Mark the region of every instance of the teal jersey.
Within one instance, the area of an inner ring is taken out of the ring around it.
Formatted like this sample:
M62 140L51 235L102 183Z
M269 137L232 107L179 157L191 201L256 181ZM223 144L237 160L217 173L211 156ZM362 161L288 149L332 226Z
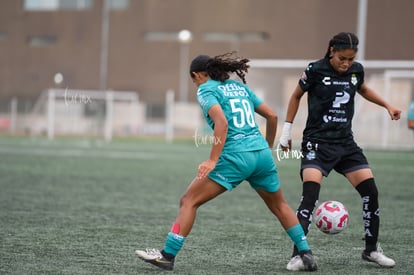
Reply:
M414 101L412 102L411 103L408 111L407 118L409 120L414 120Z
M260 132L254 116L256 107L262 104L262 100L258 98L248 86L240 82L233 80L228 80L221 82L210 79L207 82L200 85L197 94L197 98L203 112L204 117L211 128L214 129L214 123L207 113L213 105L219 104L221 107L228 121L228 131L226 141L223 149L223 153L232 152L238 152L253 151L268 148L268 144Z

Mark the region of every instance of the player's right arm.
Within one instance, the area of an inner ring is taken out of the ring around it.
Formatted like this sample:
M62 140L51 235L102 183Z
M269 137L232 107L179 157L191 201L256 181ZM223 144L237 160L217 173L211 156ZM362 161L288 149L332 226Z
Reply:
M215 104L208 110L208 114L214 123L214 141L211 150L209 159L201 163L198 168L198 173L197 177L200 179L206 177L215 167L218 160L220 156L226 141L228 129L228 122L222 109L219 104Z
M301 99L304 94L303 90L299 84L297 84L296 88L291 96L289 101L288 106L285 122L282 131L279 143L283 151L287 151L291 149L291 127L297 113Z

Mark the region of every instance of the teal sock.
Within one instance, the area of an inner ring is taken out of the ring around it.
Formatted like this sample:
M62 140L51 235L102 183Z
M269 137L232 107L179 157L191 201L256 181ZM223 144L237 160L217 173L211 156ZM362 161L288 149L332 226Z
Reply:
M166 253L173 255L175 257L178 253L179 251L182 247L184 243L185 239L185 237L171 232L169 232L165 241L165 245L163 249Z
M306 237L302 227L300 224L297 224L286 230L287 233L290 237L298 249L298 251L310 250L310 248L306 239Z

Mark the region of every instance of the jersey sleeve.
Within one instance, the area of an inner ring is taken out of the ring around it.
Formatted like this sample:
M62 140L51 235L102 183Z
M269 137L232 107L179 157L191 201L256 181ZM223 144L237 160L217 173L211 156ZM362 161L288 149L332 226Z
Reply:
M263 100L256 95L246 84L245 87L249 94L250 99L253 104L254 109L255 109L264 102L263 101Z
M362 64L358 63L357 62L358 66L359 74L359 78L360 78L358 82L358 86L357 89L359 90L364 82L364 68Z
M305 92L310 90L315 81L315 73L313 67L313 63L310 63L304 71L299 81L299 84L303 91L305 91Z
M211 107L216 104L220 104L216 95L213 91L209 89L199 88L198 92L197 93L197 99L199 103L205 117L208 117L208 112Z

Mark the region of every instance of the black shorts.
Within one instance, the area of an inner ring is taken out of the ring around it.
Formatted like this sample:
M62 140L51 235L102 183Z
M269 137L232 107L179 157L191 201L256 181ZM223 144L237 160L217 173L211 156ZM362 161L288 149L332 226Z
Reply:
M322 143L315 143L306 140L302 142L302 154L303 156L301 160L301 177L303 169L308 168L316 168L322 172L323 176L327 177L332 169L344 175L344 174L361 169L369 168L368 162L361 148L353 141L347 142L346 144Z

